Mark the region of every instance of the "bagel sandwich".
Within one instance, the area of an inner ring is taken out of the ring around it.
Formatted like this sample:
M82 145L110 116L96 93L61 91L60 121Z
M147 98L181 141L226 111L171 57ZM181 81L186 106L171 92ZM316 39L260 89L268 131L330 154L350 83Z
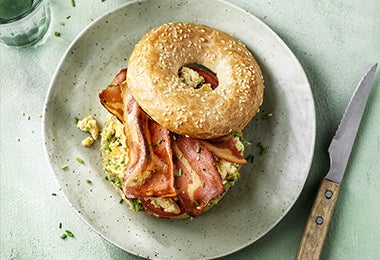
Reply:
M244 141L242 135L242 129L256 113L262 101L264 85L260 69L254 58L241 42L222 32L203 25L187 23L173 23L160 26L147 33L135 47L128 63L128 69L122 69L115 77L109 86L99 93L100 102L110 113L105 122L101 136L101 154L103 166L109 180L122 199L130 204L130 209L157 217L181 219L201 215L219 202L240 177L239 170L241 166L247 163L244 157ZM207 43L207 49L202 55L208 56L213 46L224 43L229 44L224 51L222 47L213 48L221 52L214 53L216 59L208 63L200 58L203 46L198 46L198 55L189 42L197 41ZM182 49L177 58L171 59L177 64L167 64L167 55L178 49ZM238 54L228 58L223 56L233 51ZM233 110L221 108L227 105L232 106ZM174 67L175 72L169 71L167 67ZM219 66L226 66L225 72ZM239 57L242 61L237 66ZM169 100L165 104L165 96ZM178 58L185 56L192 58Z

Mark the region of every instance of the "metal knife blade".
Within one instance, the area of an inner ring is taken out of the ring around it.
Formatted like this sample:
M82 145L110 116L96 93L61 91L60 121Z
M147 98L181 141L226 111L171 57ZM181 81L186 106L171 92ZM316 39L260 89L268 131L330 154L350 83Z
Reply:
M347 107L337 131L330 145L328 150L330 157L330 170L322 180L306 223L305 227L296 256L296 260L302 260L306 259L310 260L319 259L321 254L332 216L339 191L340 184L342 180L351 152L370 91L372 87L377 67L377 63L368 70L359 83Z
M357 133L365 107L372 86L378 64L374 64L362 78L355 90L355 91L346 109L340 124L331 142L328 150L330 157L330 169L325 178L334 182L341 183L351 152Z

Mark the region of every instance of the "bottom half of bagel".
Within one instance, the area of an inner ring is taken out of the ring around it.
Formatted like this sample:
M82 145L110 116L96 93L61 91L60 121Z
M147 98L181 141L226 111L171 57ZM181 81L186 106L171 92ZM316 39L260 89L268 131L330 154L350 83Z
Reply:
M127 198L123 191L124 176L128 168L128 162L131 158L128 158L128 149L126 145L126 136L124 133L124 126L114 115L108 115L101 136L101 146L100 150L102 159L103 168L105 172L106 178L120 196L122 200L128 203L130 209L137 212L142 212L155 217L178 219L190 218L194 216L184 210L180 200L177 196L171 197L161 197ZM239 171L241 164L229 162L228 160L218 158L214 155L216 167L221 177L224 189L224 191L209 201L202 211L202 215L206 211L215 206L227 193L230 189L238 180L240 176ZM244 151L244 146L241 132L236 132L231 134L235 145L238 151L243 155ZM174 177L181 178L179 175Z

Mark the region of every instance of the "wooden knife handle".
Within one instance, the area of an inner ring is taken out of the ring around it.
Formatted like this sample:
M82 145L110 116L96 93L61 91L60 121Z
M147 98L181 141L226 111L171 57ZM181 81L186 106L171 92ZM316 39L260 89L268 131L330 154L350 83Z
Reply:
M315 199L304 230L296 256L296 260L315 260L320 258L320 257L334 209L339 190L339 184L325 179L322 179L321 183Z

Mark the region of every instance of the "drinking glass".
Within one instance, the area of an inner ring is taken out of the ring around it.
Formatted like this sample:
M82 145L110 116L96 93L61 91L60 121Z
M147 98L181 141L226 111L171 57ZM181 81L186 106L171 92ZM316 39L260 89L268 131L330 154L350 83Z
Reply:
M32 45L41 39L48 29L50 22L50 12L48 0L0 0L0 42L10 46L21 46Z

